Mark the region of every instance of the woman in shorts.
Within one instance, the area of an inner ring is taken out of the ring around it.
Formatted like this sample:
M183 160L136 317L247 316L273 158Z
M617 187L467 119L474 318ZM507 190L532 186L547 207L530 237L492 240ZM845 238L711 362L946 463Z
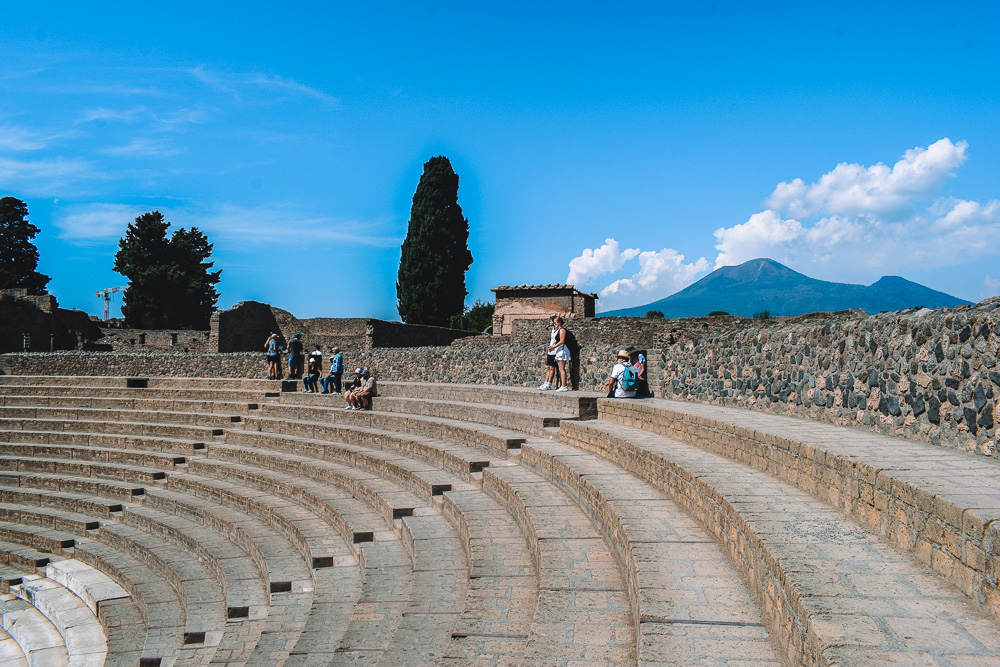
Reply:
M549 349L557 365L561 382L561 386L555 391L560 392L564 392L569 390L567 379L567 365L571 359L571 354L569 348L566 344L567 336L567 331L563 326L565 320L561 317L556 317L554 322L557 328L553 343Z
M268 365L268 380L279 380L282 378L281 369L281 361L280 352L281 348L277 334L272 333L265 344L265 352Z

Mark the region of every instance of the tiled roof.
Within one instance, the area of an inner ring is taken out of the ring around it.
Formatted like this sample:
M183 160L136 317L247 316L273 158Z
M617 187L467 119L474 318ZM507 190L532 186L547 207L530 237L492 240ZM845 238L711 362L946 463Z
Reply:
M571 290L582 295L598 299L597 293L588 293L576 290L575 285L567 284L543 284L533 285L523 284L521 285L502 285L492 289L493 292L510 291L516 290L520 291L531 290Z

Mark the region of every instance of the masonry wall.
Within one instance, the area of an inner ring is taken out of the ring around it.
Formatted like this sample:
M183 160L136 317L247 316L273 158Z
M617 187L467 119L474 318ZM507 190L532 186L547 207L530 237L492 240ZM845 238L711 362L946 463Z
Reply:
M848 312L833 318L814 315L775 323L746 321L744 325L691 338L689 330L673 345L665 345L656 360L661 380L660 395L666 398L741 407L835 423L987 455L996 456L1000 390L1000 297L975 306L866 315Z
M473 333L438 327L406 324L367 318L316 318L298 319L287 311L255 301L247 301L238 304L229 310L216 312L212 317L208 349L219 352L254 352L263 350L266 340L271 333L278 333L285 344L298 332L302 332L305 345L311 349L319 346L323 350L336 346L346 350L362 350L377 347L415 347L433 345L447 345L457 339L472 335Z
M673 320L607 318L574 320L572 329L581 345L578 389L601 390L616 349L631 343L649 349L651 386L659 397L720 404L830 422L995 457L1000 407L1000 297L973 306L867 316L857 312L812 315L778 321L760 321L737 318ZM450 346L345 350L345 365L370 367L379 379L533 386L540 381L548 330L545 322L518 322L511 336L468 338ZM226 354L178 354L150 351L134 353L37 353L0 355L0 372L14 374L145 375L265 377L263 352Z
M100 345L107 345L114 351L131 351L140 350L144 347L176 352L207 352L212 351L208 331L184 330L152 330L130 329L110 329L102 329L104 336L96 342Z

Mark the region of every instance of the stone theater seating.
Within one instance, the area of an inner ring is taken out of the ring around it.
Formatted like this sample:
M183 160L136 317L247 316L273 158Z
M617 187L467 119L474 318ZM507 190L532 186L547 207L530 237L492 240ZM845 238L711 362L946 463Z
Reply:
M480 385L383 383L373 411L344 411L341 397L278 391L281 383L258 380L2 376L0 388L0 664L51 665L557 665L998 664L1000 470L995 461L832 426L752 412L660 400L618 401L583 392L557 393Z

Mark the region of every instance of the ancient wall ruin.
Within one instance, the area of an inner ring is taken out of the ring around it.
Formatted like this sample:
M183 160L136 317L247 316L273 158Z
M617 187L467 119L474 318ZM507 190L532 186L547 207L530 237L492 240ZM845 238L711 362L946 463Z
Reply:
M996 457L997 425L1000 420L1000 297L972 306L868 315L857 312L818 314L783 320L754 320L739 318L696 318L680 320L608 318L574 320L570 326L581 345L578 387L585 390L600 390L618 348L632 343L649 349L651 386L659 397L734 406L846 425ZM472 337L445 346L401 347L358 347L345 350L345 365L370 367L381 379L533 386L540 381L548 332L546 322L519 321L510 336ZM15 374L151 375L265 377L262 353L182 354L148 350L117 353L63 352L0 355L0 372Z

